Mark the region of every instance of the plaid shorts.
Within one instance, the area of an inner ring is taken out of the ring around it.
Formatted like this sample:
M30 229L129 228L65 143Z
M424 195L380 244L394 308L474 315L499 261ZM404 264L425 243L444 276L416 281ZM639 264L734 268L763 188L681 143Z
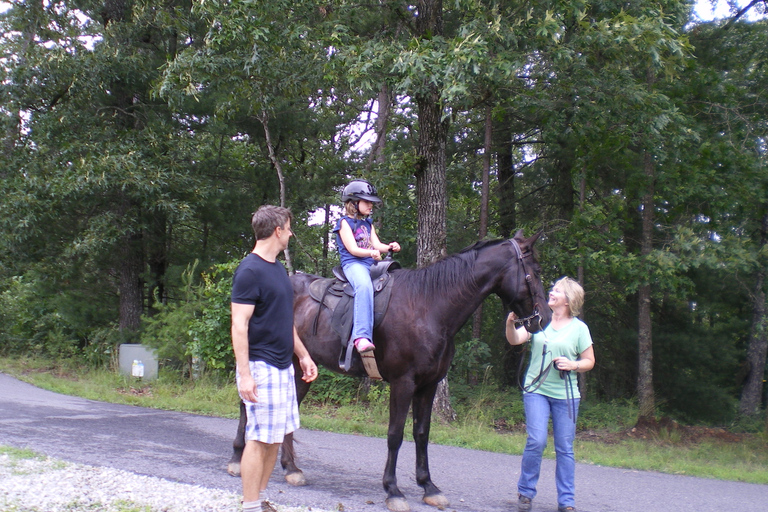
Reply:
M249 361L251 373L256 383L258 402L243 401L246 406L247 422L245 434L245 441L253 440L268 444L282 443L284 436L299 429L299 414L294 377L293 364L283 371L262 361Z

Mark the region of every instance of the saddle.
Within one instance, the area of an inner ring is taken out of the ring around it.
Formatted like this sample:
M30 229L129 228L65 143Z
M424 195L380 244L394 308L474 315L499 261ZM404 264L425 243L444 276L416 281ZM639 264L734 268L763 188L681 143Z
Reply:
M318 320L323 307L331 310L331 327L339 337L340 345L339 367L344 371L349 371L352 363L352 356L356 351L351 336L353 321L354 289L347 280L340 265L333 269L334 278L324 278L316 280L310 284L309 291L310 297L320 304L313 325L313 335L317 333ZM399 263L388 257L383 260L376 262L371 266L370 271L374 292L374 329L380 324L387 310L391 294L391 271L402 267ZM372 351L362 355L364 365L369 376L374 379L381 380Z

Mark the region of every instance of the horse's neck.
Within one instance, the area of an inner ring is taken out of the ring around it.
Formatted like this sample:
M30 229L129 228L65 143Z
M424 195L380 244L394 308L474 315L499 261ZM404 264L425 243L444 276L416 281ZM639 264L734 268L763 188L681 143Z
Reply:
M455 272L451 280L441 279L437 284L437 288L434 293L435 304L439 304L438 298L445 298L444 303L448 305L443 308L437 308L442 324L455 334L466 322L473 313L492 292L495 286L495 281L501 271L493 265L484 264L479 257L469 263L470 268L463 272Z

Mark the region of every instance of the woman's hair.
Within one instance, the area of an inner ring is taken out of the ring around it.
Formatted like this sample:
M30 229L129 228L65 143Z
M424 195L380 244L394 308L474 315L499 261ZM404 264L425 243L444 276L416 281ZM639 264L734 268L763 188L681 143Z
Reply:
M581 285L575 280L569 277L563 277L554 283L553 287L560 285L566 298L571 316L575 317L580 314L584 303L584 291Z
M274 231L276 227L284 227L286 223L292 219L292 214L289 209L282 207L270 205L263 205L252 215L252 227L257 241L266 239L270 237Z

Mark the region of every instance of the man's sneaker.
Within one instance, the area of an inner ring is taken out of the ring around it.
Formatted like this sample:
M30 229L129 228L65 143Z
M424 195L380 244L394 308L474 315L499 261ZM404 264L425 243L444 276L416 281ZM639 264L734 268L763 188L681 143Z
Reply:
M574 512L576 511L575 507L571 506L566 506L564 507L558 507L558 512Z
M518 497L518 512L527 512L531 510L532 506L532 499L523 495L519 494Z
M361 353L369 352L375 349L374 345L371 341L366 338L358 338L354 343L357 350Z
M261 512L278 512L277 506L275 504L268 500L262 500L261 503Z

